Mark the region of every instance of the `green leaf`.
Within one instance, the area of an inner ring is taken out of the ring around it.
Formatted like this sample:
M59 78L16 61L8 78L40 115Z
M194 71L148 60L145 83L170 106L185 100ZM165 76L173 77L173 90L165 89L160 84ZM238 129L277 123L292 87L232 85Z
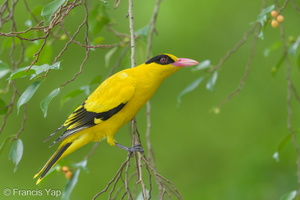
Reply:
M31 46L30 44L30 46L26 48L25 53L26 54L24 54L26 58L32 59L34 56L34 54L38 52L42 44L41 42L33 42Z
M110 8L110 4L107 2L109 1L101 0L100 1L105 8L108 9Z
M80 175L80 170L78 170L80 169L76 170L71 179L69 179L62 193L62 200L69 200L70 198L70 196L72 192L78 181L79 173Z
M44 116L46 119L48 107L53 98L56 96L60 93L60 88L56 88L58 89L53 90L49 95L40 102L40 106L44 114Z
M10 136L6 138L2 143L0 147L0 157L6 145L11 139L13 137Z
M88 85L84 85L86 86L82 86L81 85L80 90L82 90L87 96L90 95L91 91L90 90L90 86Z
M90 83L90 85L99 84L101 83L102 77L101 75L96 75L92 80Z
M300 35L297 39L291 46L288 50L288 53L293 56L296 56L296 52L300 43Z
M44 63L49 63L52 55L52 45L47 43L43 48L43 49L40 55L37 63L36 64L38 65ZM36 53L40 51L40 49L43 44L41 41L34 43L25 50L25 57L28 59L32 59Z
M300 71L300 53L297 58L297 66Z
M2 42L1 40L2 45L0 51L1 55L3 52L4 51L6 50L4 49L11 47L12 46L12 42L13 38L7 37L6 38L2 38Z
M0 79L7 75L11 70L9 66L7 65L9 64L7 64L1 60L0 61Z
M205 69L210 67L211 65L211 61L209 60L205 60L199 64L195 67L191 69L193 71L197 71Z
M211 76L207 82L206 87L207 90L212 91L214 90L214 87L217 80L218 74L218 73L216 70Z
M48 4L42 9L41 16L44 17L45 23L43 24L48 25L51 20L52 15L64 4L66 0L55 0Z
M103 3L102 5L98 4L97 5L93 7L95 8L88 14L90 15L88 19L89 27L89 33L90 31L93 35L97 35L102 30L104 26L110 22L110 18L106 11L106 7Z
M52 46L51 44L47 43L44 47L42 51L39 59L37 63L37 64L44 63L49 63L51 59L53 53Z
M144 63L146 59L146 52L147 46L144 40L140 39L139 38L136 42L136 54L135 59L136 57L136 63Z
M264 39L264 31L267 26L266 27L267 23L265 22L267 22L269 17L268 15L273 9L274 11L275 5L272 5L268 7L262 10L262 11L258 16L256 22L260 23L262 27L262 28L259 34L258 33L258 38L263 39Z
M279 156L279 152L278 151L274 152L274 154L272 156L275 161L279 162L280 160Z
M22 67L24 68L20 68L13 71L8 79L10 81L18 78L22 78L30 75L35 74L35 70L33 69L32 68L28 70L28 67Z
M292 191L281 196L280 200L295 200L295 199L297 195L297 191L295 190L293 191Z
M82 170L86 172L90 172L89 171L87 167L87 160L84 160L78 163L73 164L74 167L78 169Z
M109 67L110 62L111 58L113 55L118 49L118 47L115 47L111 49L105 54L104 62L105 60L105 67Z
M262 39L263 41L264 37L264 29L262 29L258 35L258 38Z
M19 111L20 107L29 101L37 90L42 82L43 81L37 81L28 86L28 88L26 89L18 100L17 105L17 113L19 113Z
M273 67L271 71L272 71L272 74L274 77L281 66L284 61L284 57L285 58L283 54L282 56L275 66Z
M287 143L289 140L290 142L291 136L291 134L287 134L281 141L277 147L276 152L274 152L273 157L272 155L273 159L274 159L278 162L280 161L280 157L279 154L282 149Z
M99 36L95 38L94 39L92 43L95 45L101 44L104 40L104 37L100 36Z
M8 109L8 108L5 102L1 99L0 100L0 115L5 115L7 113Z
M68 93L64 96L63 97L61 101L61 105L62 105L66 102L79 95L83 93L83 91L79 89L76 89Z
M35 70L35 74L33 75L32 75L31 79L32 79L38 76L39 75L40 75L47 72L49 70L56 70L60 69L60 61L57 62L52 65L46 64L40 65L36 65L32 66L32 70L33 69Z
M21 139L17 139L13 144L9 155L9 158L7 159L12 160L15 165L14 172L16 172L17 168L18 165L22 157L23 153L23 143Z
M16 46L20 45L20 41L22 41L18 39L16 40L15 38L11 37L7 37L5 38L1 38L2 48L0 48L0 54L2 54L4 50L5 52L7 47L8 48L10 49L12 46L14 41L14 45ZM23 34L22 35L23 37Z
M265 21L266 23L268 16L267 18L267 14L269 14L273 9L274 11L275 5L272 5L268 7L262 10L262 11L258 16L256 21L258 22L263 26L265 25Z
M182 91L180 93L177 98L177 106L179 106L182 100L181 100L183 96L190 92L194 90L199 86L202 81L203 81L204 77L201 77L197 79L191 83Z
M34 7L33 8L31 14L36 17L40 17L41 11L42 13L43 6L42 5L38 5Z
M137 197L136 200L144 200L143 194L142 190ZM145 193L146 191L146 199L150 199L150 191L146 189Z
M90 86L86 85L87 86L82 86L78 89L76 89L68 93L64 96L62 97L61 104L62 105L66 102L77 96L78 96L84 93L87 95L91 94L90 93Z
M60 69L60 61L57 62L52 65L46 64L44 64L39 66L35 65L33 67L36 71L37 74L40 74L47 71L51 69L57 70Z
M135 32L135 35L140 36L145 43L146 41L146 40L149 34L150 29L150 25L148 25L144 26L144 27L140 29Z
M60 69L60 62L61 61L57 62L52 65L47 64L39 65L34 65L30 68L30 66L25 67L17 69L11 73L10 77L8 79L9 81L15 79L28 76L28 75L32 75L31 78L32 79L43 73L45 73L49 70L51 69L56 70ZM30 69L28 70L29 67Z
M263 54L264 54L265 57L268 57L271 52L277 49L282 46L282 42L280 41L275 42L271 47L270 45L270 47L265 49Z
M69 179L62 193L62 199L65 200L69 200L70 198L70 196L72 192L78 181L78 179L81 169L85 169L86 168L87 160L84 160L78 163L74 165L77 166L77 169L73 175L71 179Z
M29 19L27 19L24 24L26 24L24 25L28 27L28 28L32 27L32 23L33 24L31 20Z

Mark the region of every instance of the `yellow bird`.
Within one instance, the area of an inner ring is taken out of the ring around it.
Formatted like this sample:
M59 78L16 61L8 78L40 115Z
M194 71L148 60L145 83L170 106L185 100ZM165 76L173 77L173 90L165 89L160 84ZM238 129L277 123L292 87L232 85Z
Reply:
M53 166L61 159L89 142L96 141L106 138L108 143L113 146L117 146L130 152L143 150L140 146L126 147L116 142L114 138L115 133L124 125L134 118L136 114L145 103L150 99L164 79L183 67L199 64L195 60L184 58L178 58L170 54L161 54L150 59L146 62L136 67L123 70L113 75L104 81L68 118L60 128L59 128L46 139L46 141L63 128L66 128L62 135L57 138L50 146L58 142L62 141L55 153L50 158L38 173L33 178L40 176L37 181L37 185Z

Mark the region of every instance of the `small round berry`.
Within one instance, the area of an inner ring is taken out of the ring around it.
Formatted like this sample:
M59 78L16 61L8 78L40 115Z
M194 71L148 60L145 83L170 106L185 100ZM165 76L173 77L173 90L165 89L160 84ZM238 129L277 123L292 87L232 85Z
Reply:
M61 168L62 172L67 173L69 171L70 171L68 167L66 166L64 166Z
M67 39L67 35L65 34L64 34L60 36L60 40L66 40Z
M215 114L220 114L220 108L218 107L217 107L213 108L214 115Z
M271 21L271 25L273 28L277 28L279 24L277 20L273 20Z
M73 174L72 173L71 171L67 171L65 174L65 176L67 179L71 179Z
M288 40L290 44L291 43L292 44L293 42L294 44L296 40L294 36L289 36Z
M61 172L62 171L62 167L59 165L56 166L56 171Z
M283 22L284 21L284 17L282 15L278 15L276 19L279 23Z
M271 12L271 16L275 18L278 16L278 12L274 10L272 11Z

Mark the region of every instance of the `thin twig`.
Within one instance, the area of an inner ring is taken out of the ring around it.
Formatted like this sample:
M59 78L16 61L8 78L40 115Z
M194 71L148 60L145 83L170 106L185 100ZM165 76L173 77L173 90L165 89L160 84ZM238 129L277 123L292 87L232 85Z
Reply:
M283 12L281 11L285 9L289 1L290 0L285 0L283 6L278 10L278 14L279 13Z
M134 24L133 7L133 0L129 0L128 2L129 2L128 12L129 18L129 22L130 36L130 40L131 56L130 55L131 62L131 68L134 68L136 66L135 57L135 37Z
M151 104L149 100L146 105L146 115L147 127L145 137L146 135L146 141L148 152L148 158L150 161L150 162L154 169L155 167L155 158L154 153L151 142L150 138L151 130ZM162 0L157 0L154 9L153 14L150 21L149 26L150 26L149 30L149 34L147 43L146 54L146 60L150 59L152 46L154 33L156 32L156 23L160 4Z
M158 184L160 185L161 197L160 199L163 199L164 194L166 194L170 197L171 196L169 192L167 190L168 186L171 186L171 188L169 188L169 191L174 194L177 198L181 200L183 199L180 193L177 189L173 184L173 183L158 173L157 173L156 169L152 168L150 164L145 157L140 158L144 161L147 167L153 173ZM164 181L168 183L167 185L162 182Z
M128 0L129 4L128 11L129 19L130 39L131 57L130 55L131 63L131 68L133 68L136 66L135 57L135 37L134 24L133 5L133 0ZM136 152L134 153L136 162L136 167L138 179L137 183L140 183L141 185L143 197L145 199L147 199L146 187L144 182L143 180L142 173L141 154L140 152ZM136 120L135 117L132 121L133 145L141 144L140 137L139 139L139 134L137 130Z
M149 59L151 55L151 51L152 47L154 33L156 32L156 23L159 9L160 5L160 4L162 0L157 0L154 8L153 14L150 21L149 26L150 26L149 31L148 41L147 42L146 57L147 61Z
M15 101L17 93L17 90L14 84L13 88L14 87L12 96L9 104L8 105L8 110L4 117L3 116L3 121L1 126L0 129L0 134L2 133L5 127L9 116L12 114Z
M38 23L39 23L38 19L36 17L32 12L30 9L26 0L23 0L23 1L25 5L25 7L27 11L37 24Z
M126 165L125 174L125 179L124 183L125 189L125 194L129 195L128 196L128 199L133 199L130 191L129 182L130 181L129 178L129 171L130 165L130 161L129 159ZM128 158L131 159L131 153L129 153Z
M154 151L152 147L151 138L150 140L151 128L151 113L150 115L151 109L151 104L149 100L146 105L146 120L147 124L145 138L146 138L146 142L148 151L148 158L150 161L151 165L155 168L156 168L155 165L155 158Z
M261 28L261 25L258 30L257 30L250 48L250 54L247 65L246 65L244 74L243 75L236 89L231 93L216 106L218 109L222 107L222 105L229 101L240 92L240 91L243 87L247 78L248 78L250 71L254 55L255 49L257 43L258 37L258 35L257 35Z
M296 0L291 0L294 8L296 11L300 12L300 8L295 1Z
M74 75L72 79L69 80L62 84L60 85L63 86L64 86L73 81L77 78L77 76L81 74L83 69L84 64L85 64L89 57L90 48L86 48L85 55L85 57L81 64L79 68L79 71ZM85 42L87 46L89 45L88 32L89 27L88 24L88 13L87 0L84 1L85 14L85 18L82 24L82 27L84 24L86 28L85 33ZM78 30L79 32L79 29Z
M100 143L100 141L99 141L95 143L91 150L84 158L84 160L88 160L95 152L95 151L98 147Z
M285 59L286 65L286 71L287 91L287 95L286 99L287 105L287 110L288 114L287 115L287 119L286 124L287 122L287 128L291 134L292 142L296 151L297 155L297 164L298 170L297 168L298 182L298 196L300 196L300 149L298 144L296 135L293 129L292 122L293 111L291 103L293 90L294 90L294 86L291 75L291 71L292 69L290 60L288 55L288 51L287 42L285 38L285 33L283 25L281 23L280 28L281 38L283 46L283 54Z
M20 134L24 131L25 127L25 124L27 120L27 104L24 104L23 109L23 119L21 123L21 127L17 133L14 137L13 140L17 140L18 139Z
M210 69L208 72L211 73L214 71L219 70L223 65L230 57L230 56L238 50L248 39L253 33L256 28L258 24L257 22L256 24L252 25L250 29L246 32L241 40L235 44L233 48L228 51L227 51L226 55L222 58L220 60L218 64Z
M121 62L126 55L129 49L129 47L127 44L126 46L116 60L116 61L113 67L112 66L108 74L108 77L112 75L115 71L121 64Z
M94 200L99 196L107 191L108 189L111 185L111 184L115 182L115 181L120 175L129 161L130 161L130 157L127 157L127 158L121 165L119 169L116 173L114 177L113 177L111 181L109 181L105 188L94 196L93 199Z
M40 55L47 42L47 39L50 33L50 31L46 33L44 40L40 48L33 56L37 57L35 59L30 65L26 71L26 72L30 70L34 64L38 62Z

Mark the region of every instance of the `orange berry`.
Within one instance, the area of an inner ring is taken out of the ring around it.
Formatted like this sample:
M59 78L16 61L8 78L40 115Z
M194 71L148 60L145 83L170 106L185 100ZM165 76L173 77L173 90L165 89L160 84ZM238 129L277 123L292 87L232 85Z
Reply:
M279 24L277 20L273 20L271 21L271 25L273 28L277 28Z
M73 174L72 173L71 171L67 171L65 174L65 176L67 179L71 179Z
M282 15L278 15L276 19L279 23L283 22L284 21L284 17Z
M271 12L271 16L275 18L278 16L278 12L274 10L272 11Z
M70 171L68 167L66 166L64 166L60 169L62 169L62 172L66 173L66 172Z

